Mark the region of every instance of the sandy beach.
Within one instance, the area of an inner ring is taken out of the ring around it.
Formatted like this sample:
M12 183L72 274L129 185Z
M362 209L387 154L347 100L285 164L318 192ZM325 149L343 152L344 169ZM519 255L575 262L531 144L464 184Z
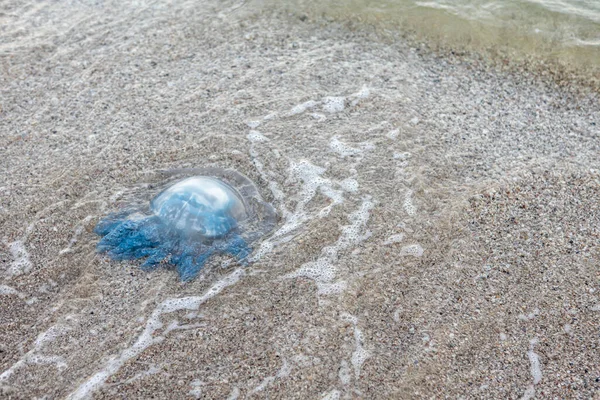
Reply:
M594 398L600 395L600 249L600 105L596 91L560 85L543 74L500 67L474 56L434 53L413 42L381 35L373 27L236 1L171 2L8 2L0 5L0 397L11 399L246 399L458 399ZM169 265L152 272L141 271L137 261L113 261L95 251L99 237L92 232L98 220L166 181L164 171L203 167L230 168L248 176L279 213L275 230L255 245L251 264L244 267L225 257L214 257L196 280L182 283Z

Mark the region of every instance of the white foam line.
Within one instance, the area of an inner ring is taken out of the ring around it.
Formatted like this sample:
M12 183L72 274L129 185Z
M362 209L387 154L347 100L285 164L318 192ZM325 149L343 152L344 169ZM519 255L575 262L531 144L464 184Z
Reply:
M538 343L537 339L532 339L530 342L530 347L527 353L529 359L531 364L530 368L530 372L532 376L533 382L526 390L524 394L521 398L521 400L529 400L535 398L535 386L541 381L542 377L542 373L541 362L539 356L534 351L534 346Z
M300 277L308 278L315 281L319 295L338 293L345 288L346 283L342 281L334 282L336 275L336 269L335 265L338 260L340 252L366 239L370 236L370 232L361 233L370 217L370 211L374 205L369 199L365 199L358 210L349 215L348 218L351 223L341 228L342 233L336 242L332 245L323 248L319 259L304 264L295 271L283 277L288 279Z
M255 129L261 125L262 121L258 120L251 120L246 122L246 125L252 129Z
M536 345L538 340L534 339L530 341L530 350L528 351L528 355L531 365L531 373L533 380L534 385L539 383L542 379L542 375L541 364L539 356L533 351L535 343Z
M535 389L534 385L530 385L526 390L520 400L530 400L535 398Z
M56 368L63 370L67 365L63 357L57 356L51 356L39 354L45 345L53 340L69 329L60 325L55 325L38 335L34 343L34 347L28 352L18 361L0 375L0 382L5 382L19 369L30 364L55 364Z
M252 130L247 134L247 138L251 143L255 143L266 142L270 140L266 137L260 132L256 130Z
M267 142L270 140L256 130L251 130L247 136L248 140L251 142L250 153L254 164L262 179L268 182L268 186L272 193L276 201L278 201L284 217L286 217L289 213L284 204L284 194L278 184L270 178L262 162L260 161L258 153L255 148L255 143L262 143Z
M155 375L162 372L161 368L155 365L150 365L150 367L145 371L140 372L136 374L132 377L121 383L127 384L130 384L134 382L145 378L152 375Z
M322 105L323 110L331 114L340 112L344 110L346 101L350 101L350 105L354 107L361 101L369 97L370 95L370 90L365 84L360 90L346 97L342 96L330 96L324 97L321 101L309 100L293 107L289 111L282 115L288 117L302 114L308 110L314 108L319 105ZM260 125L260 121L247 121L247 125L254 129ZM325 116L318 114L313 114L314 117L318 119L325 119ZM272 119L273 113L263 118L265 120Z
M46 213L62 205L67 202L67 200L63 200L58 202L57 202L50 205L42 210L36 214L34 221L29 224L26 229L25 234L21 240L21 241L26 242L28 239L30 234L32 233L35 226L42 218Z
M19 239L12 242L3 242L6 244L14 259L10 267L6 272L6 274L9 278L15 276L30 272L33 267L33 265L30 260L29 254L25 246L25 244L33 231L36 225L46 213L66 203L66 199L52 204L37 213L34 220L28 224L22 237Z
M363 344L363 340L362 331L355 326L354 333L355 338L356 348L351 357L351 361L354 367L356 380L358 380L360 377L362 366L366 360L366 359L370 357L370 353L364 349Z
M247 136L250 143L250 153L254 164L262 179L268 182L268 186L277 202L285 222L269 239L263 241L257 251L250 257L249 261L254 262L259 260L266 254L270 253L276 245L288 241L290 235L306 222L309 218L305 210L306 205L312 200L318 191L331 200L330 204L319 212L318 216L322 217L328 215L333 207L343 202L343 192L357 192L358 184L354 178L335 183L341 190L334 189L332 181L321 176L327 169L310 164L304 160L297 163L290 161L291 178L301 179L302 184L295 210L290 212L285 206L285 196L278 183L272 180L272 172L268 171L259 157L257 146L270 140L256 130L251 130ZM292 108L285 116L298 115L323 103L324 110L331 112L337 112L343 110L346 97L326 97L321 101L309 100ZM348 152L355 154L362 153L364 149L370 150L373 146L369 143L364 144L362 149L354 149L344 144L335 136L332 140L332 148L336 151L336 147L340 147L342 156ZM361 100L370 96L370 90L364 85L361 90L347 97L352 100L352 105L356 105ZM274 113L262 119L266 120L274 118L278 115ZM324 116L320 114L315 115L319 119ZM259 126L251 123L250 128Z
M68 246L61 250L60 249L59 255L61 255L72 251L72 247L76 244L79 238L83 232L87 223L95 216L89 215L88 216L84 218L81 222L75 229L75 231L68 245Z
M360 101L369 97L370 95L370 90L366 85L362 85L364 86L357 92L350 95L349 98L353 99L351 103L352 106L356 106Z
M255 262L272 250L275 245L285 240L285 236L295 231L306 222L309 218L306 208L307 204L314 198L318 191L330 199L331 203L319 212L320 217L327 215L333 207L343 202L343 192L335 189L332 181L322 177L326 169L312 164L304 159L298 163L291 162L290 171L290 176L303 182L298 195L299 199L293 212L285 210L283 214L285 221L283 225L267 240L263 241L260 247L249 260Z
M24 294L9 286L5 285L0 285L0 295L10 296L11 295L15 295L24 300L25 296Z
M358 319L354 316L348 313L344 312L341 316L342 320L352 323L354 325L354 329L355 349L351 357L351 362L354 368L355 375L355 379L359 381L362 366L367 359L371 356L369 352L364 348L364 337L361 330L358 327Z
M320 122L326 120L327 118L324 114L318 113L310 113L311 117Z
M340 96L330 96L322 98L323 110L331 114L340 112L345 109L346 101L349 100L351 106L355 106L362 100L370 96L370 91L367 86L363 86L361 90L346 97Z
M262 382L249 393L249 395L252 395L264 390L264 389L270 385L278 378L283 378L289 376L292 368L284 358L283 364L279 371L278 371L276 375L264 378Z
M287 116L292 116L304 113L307 110L313 108L318 105L320 104L320 102L312 100L310 100L295 106L287 113Z
M346 360L342 360L340 364L338 375L338 376L340 380L343 385L347 385L350 383L351 379L351 375L348 364Z
M221 280L217 282L201 296L194 296L179 298L170 298L165 300L157 306L148 319L144 330L133 345L125 350L118 356L113 358L107 362L101 370L89 378L78 387L75 391L68 395L67 399L71 400L86 399L103 386L108 378L118 372L123 365L130 360L138 356L149 347L164 340L166 334L169 330L167 329L164 334L154 337L154 333L163 327L160 316L180 310L197 310L204 303L218 294L227 287L236 284L244 274L243 269L237 269Z

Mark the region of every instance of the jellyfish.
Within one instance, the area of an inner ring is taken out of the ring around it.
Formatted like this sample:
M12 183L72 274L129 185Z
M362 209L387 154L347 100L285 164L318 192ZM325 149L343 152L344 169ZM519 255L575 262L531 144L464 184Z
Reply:
M249 179L236 171L217 169L171 171L170 175L191 175L169 184L148 202L129 206L125 210L108 215L97 224L94 230L101 238L97 245L97 250L108 255L112 260L125 260L144 259L140 267L148 272L163 264L174 265L182 281L192 280L213 255L223 254L232 256L244 265L252 251L251 244L272 230L276 221L274 208L262 199L257 189Z

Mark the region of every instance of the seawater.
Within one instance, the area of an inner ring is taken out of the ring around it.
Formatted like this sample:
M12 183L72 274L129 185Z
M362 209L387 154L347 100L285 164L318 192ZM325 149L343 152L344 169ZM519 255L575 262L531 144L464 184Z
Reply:
M377 0L285 0L284 4L292 10L317 15L323 15L340 20L351 20L377 26L381 32L396 30L413 35L420 40L426 40L429 45L454 49L482 51L488 54L522 60L533 59L555 63L584 72L589 76L597 78L600 71L600 1L596 0Z

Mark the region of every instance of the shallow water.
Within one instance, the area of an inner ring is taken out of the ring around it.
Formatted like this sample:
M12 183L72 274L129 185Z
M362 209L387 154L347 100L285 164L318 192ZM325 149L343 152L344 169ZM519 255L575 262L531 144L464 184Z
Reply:
M448 46L454 49L484 51L522 59L532 56L539 60L555 62L585 71L589 74L597 74L600 63L600 2L593 0L389 0L378 1L362 0L341 1L287 0L286 4L293 10L329 15L338 18L373 23L383 28L416 34L417 38L426 39L434 46Z

